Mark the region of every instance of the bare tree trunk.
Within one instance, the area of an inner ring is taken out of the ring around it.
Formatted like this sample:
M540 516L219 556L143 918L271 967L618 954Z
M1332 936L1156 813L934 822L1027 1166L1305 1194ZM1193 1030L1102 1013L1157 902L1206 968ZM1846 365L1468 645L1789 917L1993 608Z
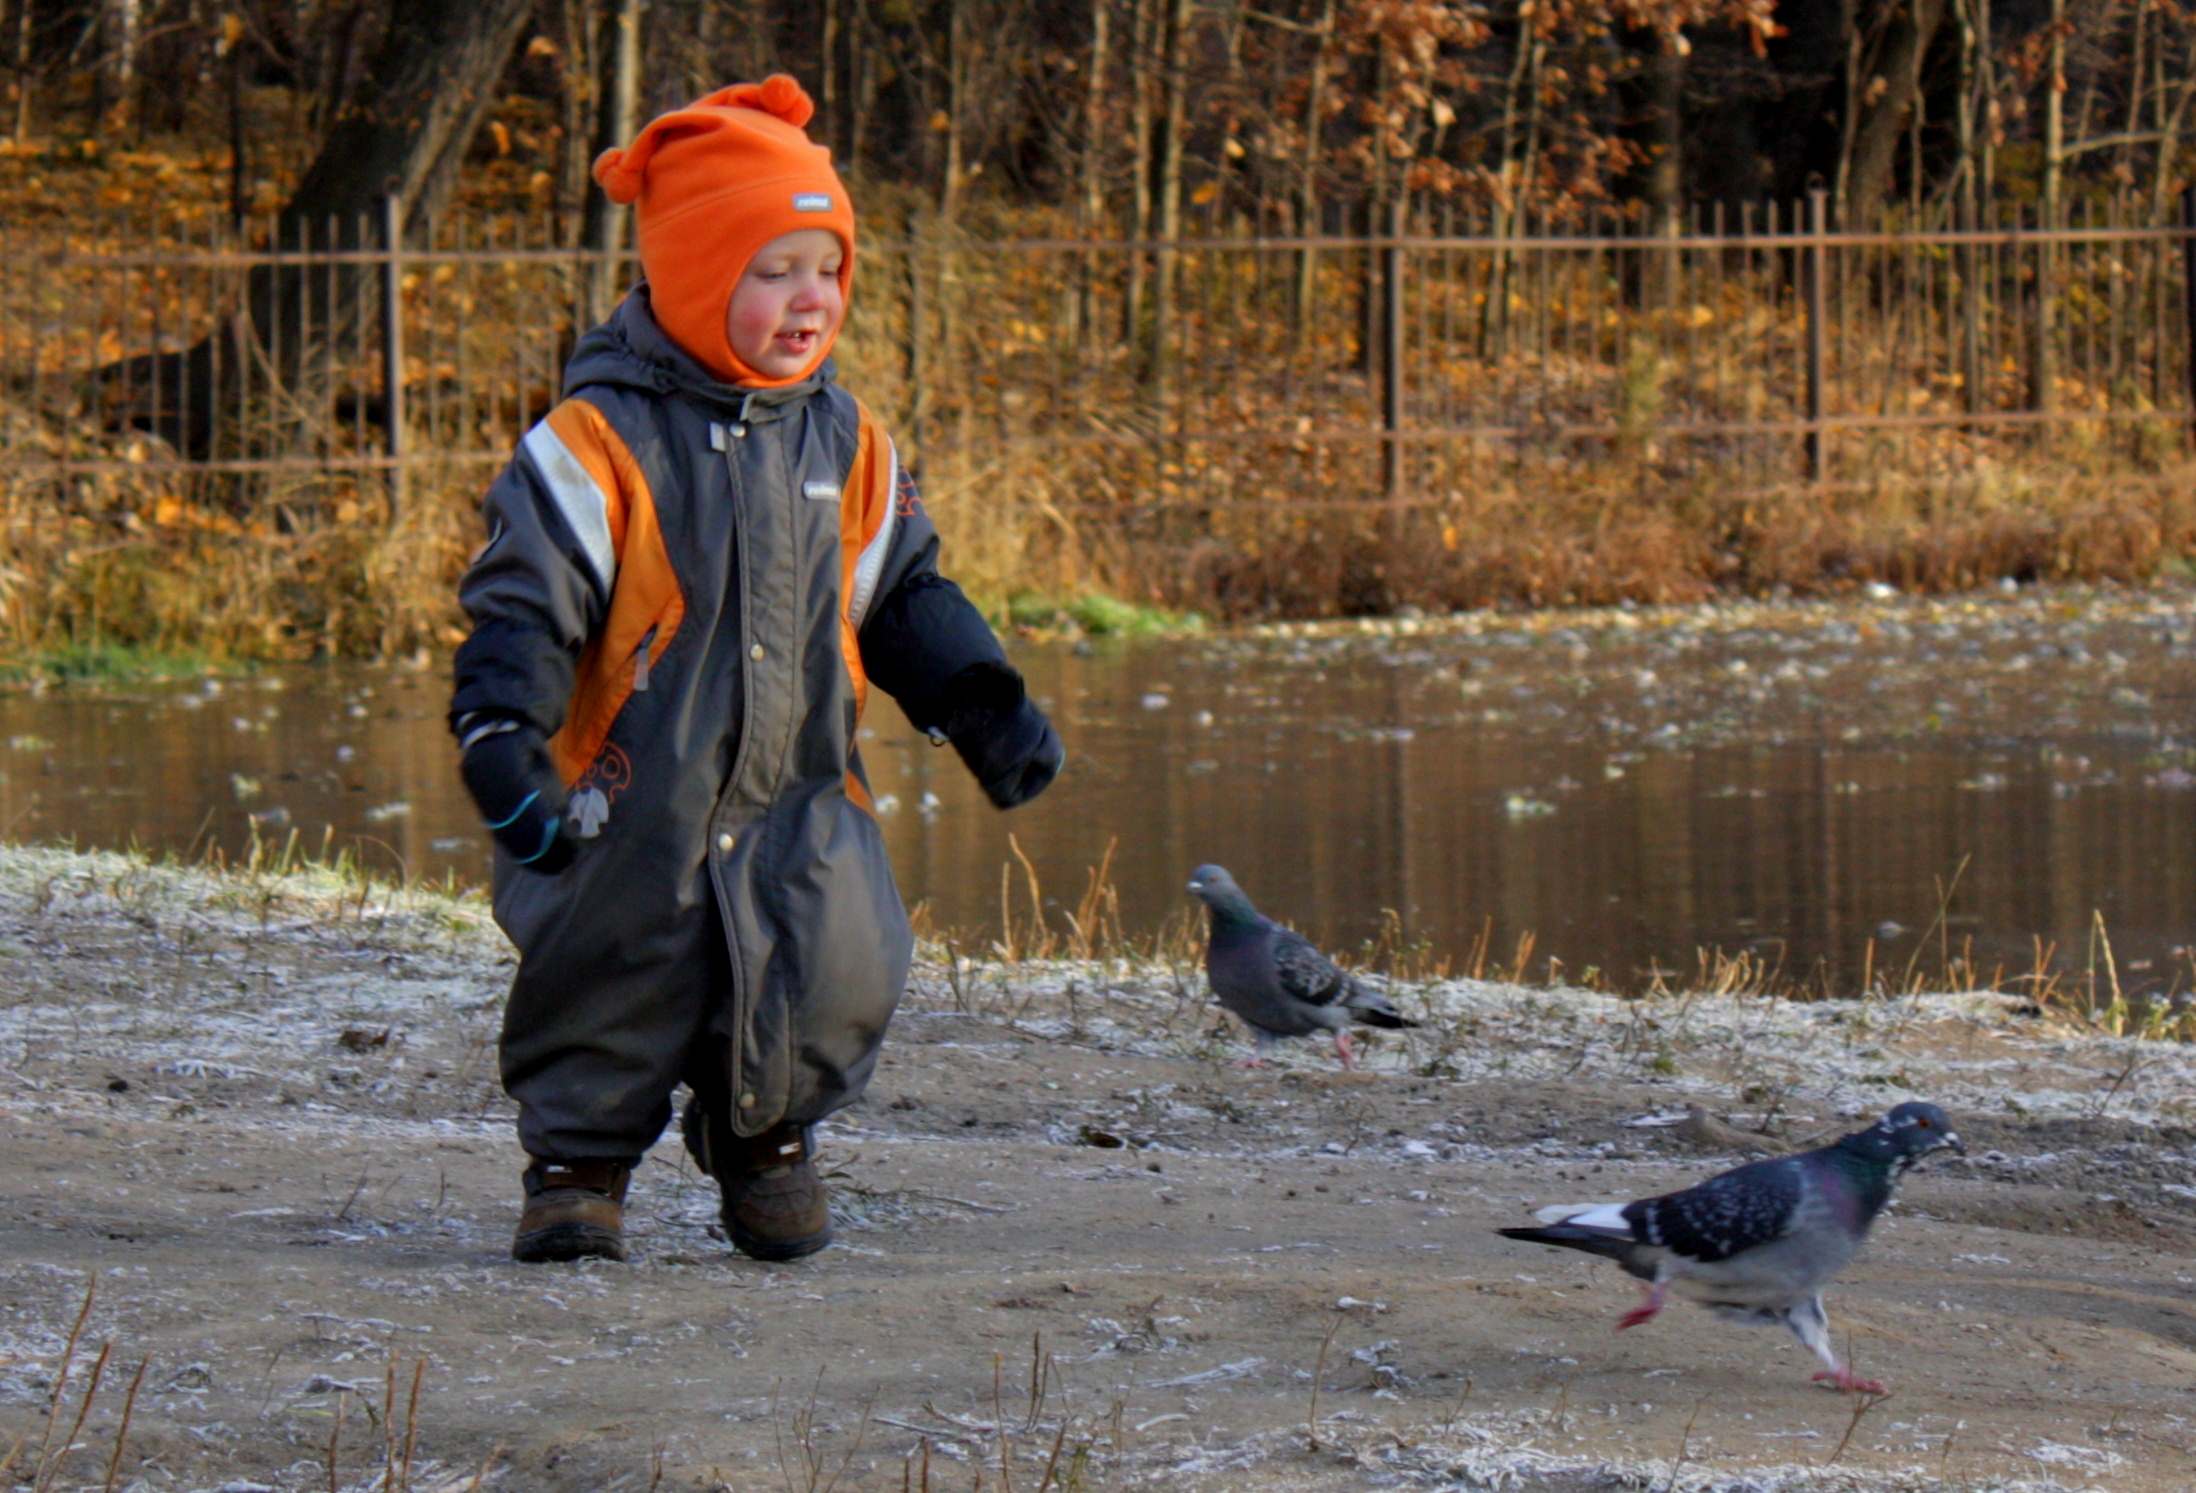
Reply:
M557 9L561 35L559 76L560 142L555 203L559 242L572 247L582 243L592 187L589 171L603 84L598 35L603 21L600 0L562 0ZM585 289L579 292L584 307Z
M1957 19L1961 45L1959 86L1956 116L1959 162L1958 226L1970 233L1978 228L1978 183L1981 173L1976 126L1977 34L1975 0L1958 0ZM1980 255L1975 244L1963 244L1959 252L1962 310L1962 377L1965 408L1972 414L1982 409L1984 371L1982 363L1980 328L1983 291L1978 274Z
M331 25L324 25L325 36L318 63L318 82L311 100L308 117L310 128L317 134L325 130L336 106L349 94L356 57L358 30L368 7L364 0L344 4Z
M1090 0L1092 36L1083 108L1083 138L1080 165L1080 194L1077 206L1078 236L1096 237L1104 220L1103 190L1105 81L1109 60L1109 25L1111 0ZM1081 260L1076 308L1076 336L1079 363L1089 351L1085 344L1095 332L1098 262L1096 251L1086 251Z
M692 46L689 52L685 96L691 98L703 96L721 84L715 65L721 5L703 2L695 14ZM734 69L735 76L752 77L756 75L743 57L739 67ZM748 28L742 26L742 35L748 34Z
M1362 200L1364 251L1359 261L1357 371L1369 379L1379 370L1380 313L1381 305L1380 267L1383 257L1372 242L1387 230L1383 205L1387 198L1388 152L1387 108L1390 79L1388 40L1382 35L1373 48L1370 95L1375 113L1383 122L1374 130L1372 172Z
M1849 99L1848 109L1864 109L1853 139L1851 164L1845 183L1845 220L1852 223L1872 222L1880 215L1897 148L1909 117L1919 105L1919 62L1942 23L1946 0L1907 0L1891 24L1874 74L1856 78L1861 97Z
M1156 403L1164 404L1172 377L1170 331L1180 259L1173 245L1182 232L1181 189L1184 132L1186 116L1188 38L1194 15L1193 0L1168 0L1163 29L1161 134L1156 162L1159 248L1156 256L1150 336L1146 360L1147 388Z
M1682 234L1684 214L1684 164L1680 124L1685 57L1659 29L1649 34L1641 64L1644 77L1634 93L1637 108L1645 116L1638 135L1649 154L1644 196L1651 221L1660 237L1675 238ZM1669 248L1655 254L1658 281L1653 290L1654 302L1664 307L1674 306L1678 296L1680 252Z
M598 48L598 61L608 74L597 88L596 153L630 142L638 128L643 18L647 0L616 0L616 8L608 18L605 45ZM591 325L607 316L619 288L614 260L625 243L630 214L611 203L601 191L588 191L581 239L594 254L589 270L585 321Z
M1926 121L1927 95L1922 86L1922 64L1925 47L1917 47L1911 55L1910 84L1912 99L1906 135L1909 146L1908 226L1910 230L1923 230L1927 226L1923 220L1925 185L1923 166L1923 133Z
M1323 147L1328 59L1333 36L1335 0L1323 0L1311 76L1308 84L1303 143L1297 183L1297 227L1299 236L1308 240L1319 236L1318 164ZM1293 302L1292 347L1300 356L1308 346L1314 311L1316 250L1307 243L1297 254Z
M224 74L230 151L229 208L232 230L241 235L246 225L249 211L246 183L249 175L247 160L251 132L247 129L244 93L244 41L240 36L229 48L225 58Z
M2119 173L2123 182L2131 183L2135 179L2134 166L2135 135L2141 128L2148 63L2148 21L2153 9L2151 0L2139 0L2134 14L2129 71L2129 97L2124 132L2127 138L2120 148Z
M2064 0L2051 0L2049 58L2044 87L2043 177L2040 227L2051 231L2061 225L2061 200L2064 159L2063 96L2065 81ZM2031 369L2031 402L2034 409L2047 412L2055 406L2055 282L2057 270L2056 246L2047 239L2038 246L2037 307L2034 328L2035 343Z
M371 63L276 221L271 248L310 242L314 248L352 251L375 246L366 222L377 222L384 194L396 195L404 224L415 235L438 211L531 9L532 0L479 0L462 7L440 0L392 0L386 31ZM135 357L100 371L100 377L131 391L191 389L190 409L125 409L124 421L155 430L191 454L203 454L213 445L215 415L239 360L253 360L255 386L286 391L319 362L324 346L348 338L360 300L356 263L337 266L260 265L248 272L243 306L232 321L186 352ZM287 401L300 410L316 407L311 397ZM225 363L217 363L216 345L233 349Z
M839 147L840 116L839 101L838 62L842 29L841 0L822 0L820 24L818 28L818 110L826 143L833 147L834 156L843 159L844 153Z
M964 107L967 101L969 38L967 32L967 0L948 0L945 122L942 175L938 201L940 219L950 225L955 218L963 168Z
M1211 163L1215 205L1225 206L1230 176L1246 153L1238 137L1244 94L1242 86L1242 37L1244 21L1242 0L1216 0L1208 9L1216 8L1221 18L1223 69L1219 88L1220 146Z
M116 133L130 123L142 19L141 0L101 0L100 22L102 55L100 79L108 103L100 126Z
M1148 66L1155 52L1156 18L1161 0L1132 0L1132 36L1126 68L1131 94L1131 239L1141 242L1150 237L1152 212L1151 157L1153 118ZM1132 249L1126 256L1123 340L1134 346L1141 340L1144 315L1146 259L1142 249Z
M2177 161L2180 135L2196 90L2196 57L2184 57L2181 70L2182 83L2169 108L2166 103L2166 39L2162 28L2156 53L2156 71L2153 90L2160 140L2153 178L2151 223L2165 225L2171 201L2171 189L2179 170ZM2192 42L2196 42L2196 28L2187 32Z
M854 8L848 24L849 37L846 49L847 92L846 97L846 127L843 138L844 152L840 170L850 175L859 169L864 138L864 125L869 113L872 83L867 61L869 48L866 42L868 19L862 0L852 0Z
M1997 133L2000 122L2000 107L1996 88L1997 74L1993 58L1993 33L1990 0L1971 0L1975 7L1976 48L1981 116L1978 199L1986 204L1994 199L1997 155Z
M1517 136L1519 104L1530 75L1538 73L1535 63L1541 44L1528 23L1521 23L1515 52L1505 88L1499 136L1498 170L1501 188L1493 203L1492 230L1498 241L1513 233L1517 219L1517 207L1524 189L1513 153ZM1501 251L1490 270L1490 285L1481 307L1481 341L1483 353L1496 354L1507 327L1507 288L1513 257L1507 249Z
M13 140L19 144L27 140L31 110L31 72L34 0L18 0L14 52L14 101Z

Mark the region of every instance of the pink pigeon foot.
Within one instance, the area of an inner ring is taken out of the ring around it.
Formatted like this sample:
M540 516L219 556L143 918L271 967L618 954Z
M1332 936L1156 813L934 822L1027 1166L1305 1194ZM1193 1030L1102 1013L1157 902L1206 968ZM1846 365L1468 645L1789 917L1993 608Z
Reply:
M1237 1066L1244 1069L1261 1069L1267 1065L1262 1058L1251 1056L1239 1060Z
M1842 1366L1833 1371L1829 1370L1819 1371L1812 1376L1812 1382L1828 1382L1841 1391L1873 1395L1885 1394L1885 1386L1879 1381L1860 1377L1846 1367Z
M1624 1315L1619 1321L1615 1330L1620 1331L1643 1324L1656 1316L1663 1307L1666 1287L1659 1283L1651 1287L1643 1287L1643 1299L1640 1305Z
M1334 1038L1336 1050L1344 1070L1354 1069L1354 1061L1352 1044L1348 1033L1337 1031Z

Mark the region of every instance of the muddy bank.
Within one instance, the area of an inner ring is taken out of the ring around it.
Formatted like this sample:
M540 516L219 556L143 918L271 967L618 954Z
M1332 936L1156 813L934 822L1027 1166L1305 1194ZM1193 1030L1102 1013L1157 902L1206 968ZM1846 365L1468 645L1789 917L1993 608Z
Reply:
M478 905L313 876L216 878L110 856L8 847L0 853L0 1448L13 1487L32 1487L42 1443L51 1487L113 1486L203 1490L888 1488L984 1488L2185 1489L2196 1472L2196 1049L2077 1034L1997 995L1803 1005L1699 996L1635 1003L1574 991L1458 981L1395 992L1428 1025L1381 1041L1360 1076L1305 1046L1265 1073L1233 1068L1244 1047L1186 966L923 964L869 1097L823 1129L842 1242L810 1263L770 1268L732 1256L714 1233L714 1195L667 1142L635 1178L631 1265L516 1268L505 1257L520 1164L494 1074L494 1034L510 956ZM1633 1294L1613 1268L1496 1238L1535 1204L1658 1191L1919 1094L1952 1109L1973 1154L1928 1165L1828 1300L1838 1345L1893 1392L1870 1408L1807 1383L1813 1361L1783 1334L1736 1329L1688 1308L1618 1338L1609 1330ZM68 1378L58 1375L89 1295Z

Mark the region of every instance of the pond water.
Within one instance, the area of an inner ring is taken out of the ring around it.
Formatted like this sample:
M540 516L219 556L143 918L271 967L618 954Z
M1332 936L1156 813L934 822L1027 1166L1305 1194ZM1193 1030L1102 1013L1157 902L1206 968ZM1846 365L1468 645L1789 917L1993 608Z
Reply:
M1505 968L1525 933L1536 939L1530 968L1640 990L1660 971L1692 972L1703 949L1743 952L1846 991L1863 971L1936 970L1943 939L2010 968L2031 966L2040 937L2067 968L2088 962L2098 919L2131 990L2186 988L2196 914L2196 597L2174 590L1494 616L1272 629L1185 641L1013 648L1070 744L1072 767L1045 798L1009 816L989 810L948 751L932 750L880 699L864 748L904 894L939 928L996 936L1006 867L1017 919L1028 918L1027 882L1007 837L1028 857L1058 924L1109 849L1122 926L1141 935L1186 912L1185 876L1200 861L1226 863L1266 911L1345 953L1374 940L1391 908L1409 939L1460 966L1482 941ZM191 852L290 833L317 849L326 833L392 871L484 881L488 861L442 722L447 676L436 670L297 669L259 677L0 695L0 837Z

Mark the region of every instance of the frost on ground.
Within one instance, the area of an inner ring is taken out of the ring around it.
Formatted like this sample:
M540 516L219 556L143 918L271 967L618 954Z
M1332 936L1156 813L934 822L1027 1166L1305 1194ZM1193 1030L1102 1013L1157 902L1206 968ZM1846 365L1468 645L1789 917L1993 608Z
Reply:
M867 1099L823 1127L840 1243L809 1263L768 1268L730 1254L714 1230L715 1195L668 1142L635 1177L630 1265L517 1268L505 1256L520 1168L494 1063L509 953L478 902L365 885L323 872L209 875L115 856L0 848L0 1488L135 1489L823 1489L927 1487L1674 1490L2186 1489L2196 1470L2196 1050L2071 1032L2017 1000L1984 994L1806 1004L1706 996L1635 1000L1483 982L1395 987L1424 1028L1380 1035L1364 1074L1344 1075L1308 1043L1258 1073L1189 966L924 961ZM1829 1303L1838 1346L1893 1393L1868 1403L1809 1386L1813 1360L1781 1333L1740 1331L1689 1308L1619 1337L1608 1330L1633 1294L1614 1268L1497 1238L1539 1203L1645 1195L1761 1152L1795 1148L1914 1095L1948 1107L1972 1150L1919 1172Z

